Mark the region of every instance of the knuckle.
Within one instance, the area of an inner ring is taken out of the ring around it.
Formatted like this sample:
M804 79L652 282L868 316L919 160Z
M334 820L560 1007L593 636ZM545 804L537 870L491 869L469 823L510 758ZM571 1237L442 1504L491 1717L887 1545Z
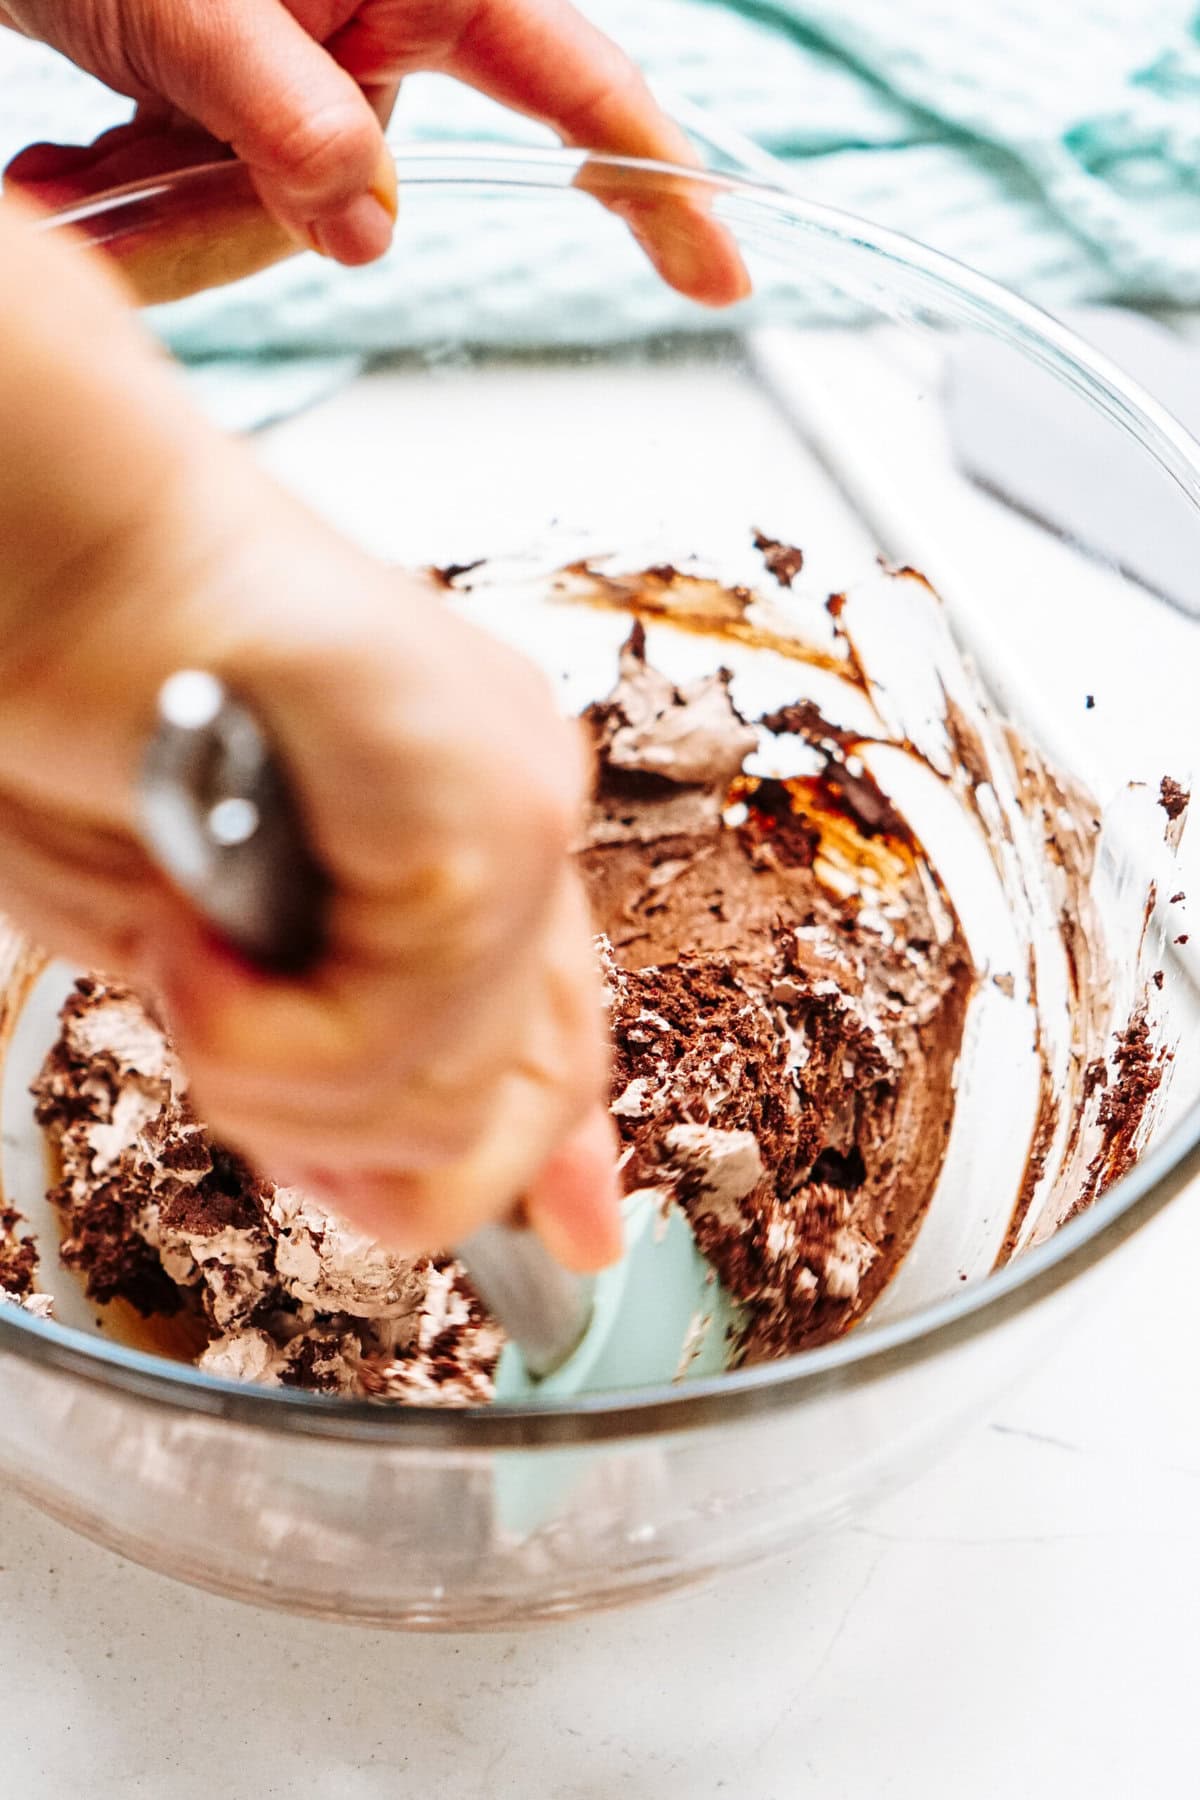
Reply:
M614 46L611 54L598 65L588 86L579 92L569 110L558 119L558 128L568 141L590 140L611 119L625 117L632 111L654 106L649 86L639 70Z
M356 196L370 184L378 154L378 130L372 117L352 96L309 112L299 109L279 139L277 154L280 168L285 171L290 186L312 200L333 206Z

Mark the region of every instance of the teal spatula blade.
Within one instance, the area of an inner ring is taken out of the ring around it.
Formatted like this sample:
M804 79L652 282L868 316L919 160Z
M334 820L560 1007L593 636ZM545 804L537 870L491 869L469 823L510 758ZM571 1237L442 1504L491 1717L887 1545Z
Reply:
M620 1262L596 1277L591 1320L579 1346L556 1370L540 1379L531 1376L518 1347L510 1343L501 1356L496 1379L496 1400L507 1404L532 1398L559 1399L589 1392L655 1385L723 1372L745 1323L743 1309L730 1297L699 1250L685 1215L673 1202L663 1211L662 1194L645 1188L627 1197L623 1207L627 1248Z

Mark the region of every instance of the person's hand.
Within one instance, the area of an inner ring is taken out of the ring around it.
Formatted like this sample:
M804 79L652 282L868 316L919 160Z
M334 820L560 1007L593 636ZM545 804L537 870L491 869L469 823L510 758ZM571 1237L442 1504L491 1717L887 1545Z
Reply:
M395 210L394 170L381 133L402 77L417 70L444 71L552 127L568 145L694 167L688 137L662 113L630 59L565 0L0 0L0 21L43 40L138 104L135 118L86 149L35 144L10 163L6 178L49 207L231 150L248 165L267 209L295 237L347 264L370 262L388 247ZM703 198L636 199L607 185L596 190L628 222L665 279L698 301L723 306L748 292L748 277L730 236L709 217Z
M162 994L204 1118L267 1175L305 1185L402 1250L442 1249L526 1195L533 1221L563 1261L595 1268L620 1251L612 1137L602 1103L606 1066L599 988L585 905L566 856L584 772L581 748L531 665L449 613L431 588L373 563L270 484L245 451L192 415L173 370L150 350L106 271L76 247L32 230L23 208L0 202L0 382L5 420L0 462L0 901L43 944L82 962ZM316 852L334 880L330 948L311 979L285 983L248 968L213 940L145 856L136 833L135 784L161 681L180 666L209 667L256 708L282 749Z

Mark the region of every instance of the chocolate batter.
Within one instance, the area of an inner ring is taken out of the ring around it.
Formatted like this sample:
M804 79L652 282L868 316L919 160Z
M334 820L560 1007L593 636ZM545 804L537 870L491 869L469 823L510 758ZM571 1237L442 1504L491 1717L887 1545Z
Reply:
M724 675L677 690L646 663L642 627L634 626L611 700L587 714L598 757L598 783L579 860L599 926L611 947L610 982L616 1051L612 1105L625 1151L625 1187L662 1187L686 1210L701 1248L753 1320L743 1352L752 1358L781 1354L838 1334L869 1306L908 1247L937 1180L953 1111L953 1076L973 976L957 920L905 824L863 771L849 769L830 730L811 707L787 709L768 723L821 746L822 775L784 783L740 774L760 735L736 714Z

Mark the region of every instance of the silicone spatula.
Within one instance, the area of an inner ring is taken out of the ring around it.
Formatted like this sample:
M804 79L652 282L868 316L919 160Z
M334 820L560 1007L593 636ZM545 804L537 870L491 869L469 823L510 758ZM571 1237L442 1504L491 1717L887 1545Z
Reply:
M265 967L300 974L321 954L328 883L308 845L299 810L265 730L248 706L205 670L184 670L171 677L160 692L157 724L144 760L140 788L141 829L151 855L208 920L240 951ZM651 1188L629 1196L625 1203L626 1251L620 1262L591 1281L574 1276L554 1261L533 1233L515 1220L486 1226L455 1248L479 1294L510 1337L497 1374L496 1398L509 1401L534 1394L562 1397L582 1391L645 1385L723 1370L742 1318L697 1248L685 1216Z

